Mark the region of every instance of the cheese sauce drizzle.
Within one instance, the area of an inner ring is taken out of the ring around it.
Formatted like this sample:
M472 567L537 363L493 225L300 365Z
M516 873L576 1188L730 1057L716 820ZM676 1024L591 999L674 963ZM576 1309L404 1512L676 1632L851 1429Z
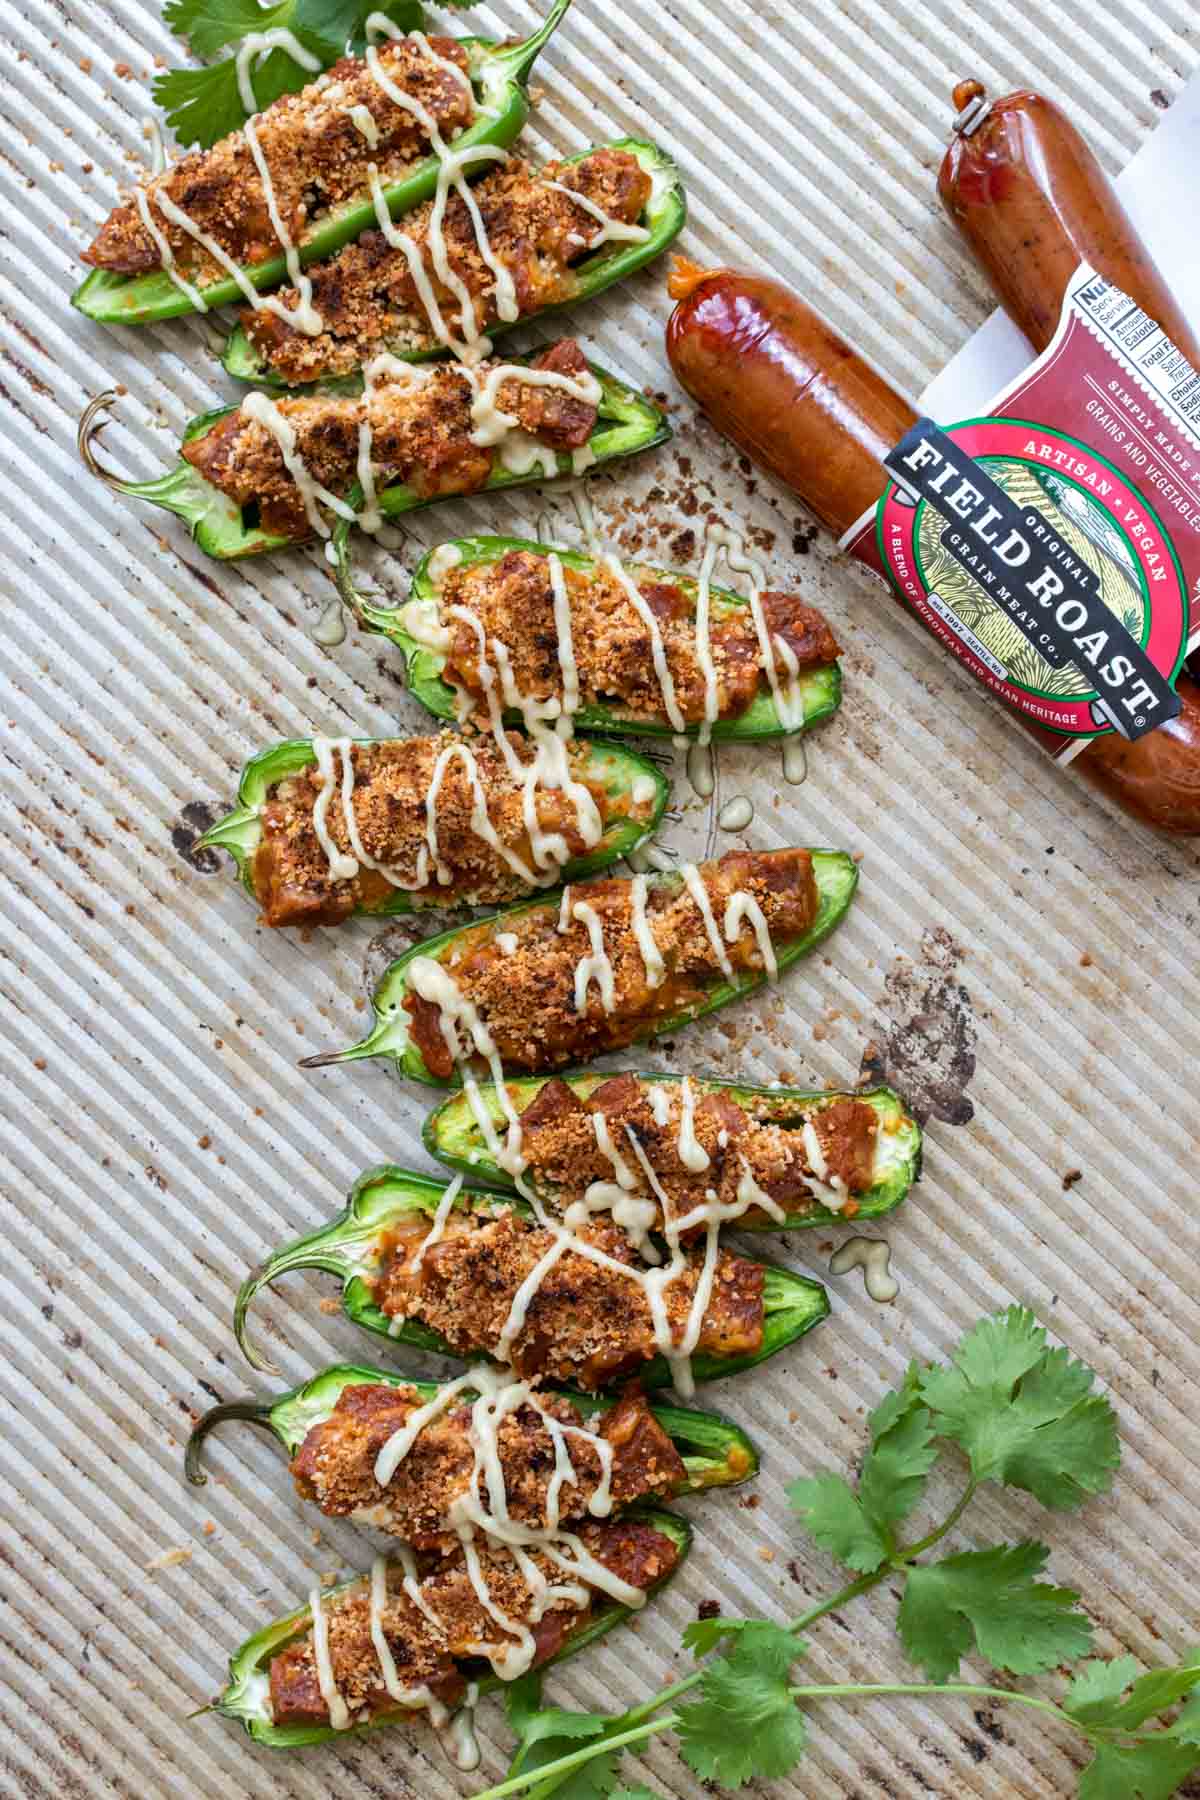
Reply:
M463 1185L464 1178L460 1175L454 1178L445 1189L438 1203L430 1230L419 1246L411 1264L414 1272L421 1266L426 1251L440 1240L443 1235L451 1212Z
M541 1402L532 1384L508 1369L480 1365L450 1384L425 1406L417 1409L383 1446L375 1463L375 1479L385 1487L426 1426L468 1388L474 1391L468 1433L473 1459L471 1475L464 1491L449 1504L445 1522L458 1536L471 1584L481 1605L509 1641L478 1646L501 1679L514 1680L529 1669L536 1654L536 1640L531 1629L555 1603L587 1604L590 1588L597 1588L631 1608L645 1604L645 1592L622 1580L591 1555L577 1535L561 1527L561 1497L564 1486L578 1486L580 1477L569 1450L572 1437L588 1447L599 1463L599 1475L586 1507L595 1519L611 1516L614 1447L602 1436L556 1418ZM503 1420L524 1406L534 1410L551 1439L554 1461L545 1496L545 1527L524 1526L511 1517L499 1441ZM513 1619L495 1602L475 1542L480 1532L494 1544L508 1550L529 1593L528 1621ZM394 1663L380 1627L376 1635L376 1580L387 1581L382 1557L372 1571L372 1635L389 1693L388 1667L395 1676ZM587 1582L549 1583L528 1551L538 1550L556 1567ZM406 1562L406 1593L416 1573ZM380 1589L380 1615L386 1587Z
M615 975L605 944L602 921L594 908L581 900L572 905L571 916L585 925L589 935L590 950L588 955L580 959L575 971L574 986L574 1003L577 1014L587 1012L589 986L595 981L598 988L602 1007L605 1013L611 1013L616 1006Z
M700 913L714 958L726 980L732 982L734 978L734 971L716 922L710 898L695 863L683 864L681 871L686 888Z
M264 392L255 390L242 401L240 409L242 415L259 423L276 442L285 466L300 495L309 525L315 535L325 538L330 537L330 527L318 509L321 502L339 518L353 522L357 516L351 506L323 485L312 475L297 448L297 432L275 401Z
M661 985L665 977L665 962L654 937L647 914L648 877L643 873L636 873L631 884L631 921L634 934L643 962L647 985L652 989Z
M314 1587L309 1596L314 1657L319 1690L328 1711L330 1726L336 1731L346 1730L352 1724L349 1710L337 1686L333 1669L329 1643L328 1623L320 1590Z
M307 72L317 74L323 68L320 59L312 53L287 28L273 28L264 32L249 32L242 38L235 60L235 71L239 96L243 108L248 115L256 115L260 111L253 88L250 64L254 62L256 70L260 67L265 55L275 48L283 49L296 64Z
M606 552L600 559L603 565L620 585L649 633L652 661L663 702L664 710L673 730L677 732L686 732L686 719L678 703L673 679L668 665L662 633L657 619L635 583L614 553Z
M841 1212L850 1197L846 1182L839 1176L830 1174L827 1159L813 1120L807 1117L802 1128L802 1140L807 1166L811 1172L810 1183L827 1209Z
M574 204L602 225L602 230L591 242L590 249L595 250L608 241L645 242L651 235L650 230L635 223L627 223L606 213L602 207L588 196L559 181L544 180L543 185L569 197Z
M755 625L762 662L780 721L789 732L803 726L805 715L802 689L796 679L797 665L794 653L781 637L770 633L762 604L762 595L766 587L766 575L763 566L746 552L742 536L726 527L709 527L712 538L723 543L730 569L750 577L748 597ZM777 659L783 661L789 672L788 684L784 687L779 678Z
M521 692L514 680L507 647L496 636L489 640L481 619L469 608L453 605L448 609L449 617L462 619L475 632L478 648L476 663L479 682L484 691L491 731L511 773L523 788L523 818L535 863L548 874L533 879L533 885L551 885L570 856L570 847L561 834L544 832L537 815L536 796L539 787L563 791L575 808L576 827L586 847L591 848L603 837L603 822L591 790L571 777L567 747L574 736L571 715L556 698L541 703ZM536 751L529 765L522 765L506 728L495 674L488 660L489 646L499 671L504 704L519 714ZM546 720L555 718L555 729L548 729Z
M386 1557L378 1555L373 1559L370 1581L370 1633L386 1692L401 1706L410 1710L427 1710L435 1727L444 1726L449 1716L448 1710L425 1684L409 1687L400 1682L393 1655L385 1634L383 1620L387 1602L387 1581L388 1565Z
M772 981L777 977L778 967L773 945L766 919L757 900L748 893L740 890L732 895L727 904L723 922L725 939L731 945L738 941L744 921L748 921L754 933L767 978Z

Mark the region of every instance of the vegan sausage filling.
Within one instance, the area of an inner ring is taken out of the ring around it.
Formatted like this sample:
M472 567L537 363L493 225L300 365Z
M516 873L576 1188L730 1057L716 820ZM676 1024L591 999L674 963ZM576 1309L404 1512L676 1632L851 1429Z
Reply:
M346 57L300 92L283 96L254 116L253 127L262 166L270 170L266 180L245 130L232 133L207 150L189 153L160 174L143 178L135 195L114 208L84 258L95 267L133 276L166 266L156 232L164 238L180 271L202 286L223 274L222 264L201 239L210 237L231 260L251 267L278 254L289 242L302 246L328 211L368 197L372 164L385 185L399 180L429 152L431 138L425 122L390 96L363 58ZM375 53L389 84L411 98L444 137L457 134L471 124L477 111L463 46L452 38L388 40ZM281 239L271 213L283 222L288 239ZM149 228L143 208L152 208L154 231ZM373 130L363 132L364 108Z
M605 880L566 890L557 913L542 907L514 915L502 945L488 922L460 934L445 972L457 993L456 1006L468 1006L483 1023L503 1064L533 1071L564 1066L634 1042L648 1024L702 1003L714 977L763 972L772 939L804 933L817 916L819 899L810 853L802 848L771 852L729 852L717 862L690 870L682 888ZM443 1005L409 987L402 1004L411 1017L410 1035L431 1073L444 1080L454 1076L455 1058L443 1028ZM714 922L723 917L738 928L722 937Z
M405 220L406 247L398 247L379 231L368 232L326 262L309 267L313 300L325 328L319 336L305 334L277 312L249 309L241 320L253 345L286 383L295 384L349 374L380 349L411 354L437 351L445 341L431 325L430 295L439 318L455 319L466 291L474 312L474 332L486 331L500 320L501 294L510 299L504 322L570 301L580 286L571 268L618 227L635 225L651 194L651 178L630 152L605 147L574 163L552 163L538 171L515 157L476 182L470 191L484 223L481 234L461 193L427 203ZM291 287L278 296L287 312L298 308L301 296ZM595 212L573 201L566 188L579 193Z
M518 366L484 362L473 368L395 364L375 369L362 396L300 395L273 400L255 394L182 447L182 455L210 484L244 510L253 507L257 524L272 535L301 541L320 530L321 507L346 498L368 464L373 487L398 479L423 499L480 491L512 442L531 440L534 459L541 453L556 473L555 453L585 447L597 420L598 385L575 341L563 339L534 360L529 380ZM490 377L502 369L512 371L496 382L488 411L502 422L500 434L480 442L479 402ZM519 438L502 441L515 428Z
M678 1253L672 1277L661 1288L662 1311L658 1322L646 1285L644 1265L626 1231L607 1217L566 1233L504 1208L496 1218L452 1212L437 1243L430 1243L427 1217L391 1231L382 1241L373 1294L381 1310L394 1320L417 1319L443 1336L459 1354L487 1353L507 1358L522 1375L540 1375L594 1390L632 1374L670 1345L732 1358L757 1353L763 1342L763 1266L722 1250L709 1268L699 1253Z
M835 1203L844 1216L855 1216L854 1195L866 1192L874 1182L879 1115L871 1105L847 1097L813 1109L802 1132L779 1121L769 1096L763 1097L761 1118L754 1115L753 1104L714 1091L694 1100L688 1084L678 1091L623 1073L600 1084L585 1100L559 1078L547 1082L520 1115L522 1153L530 1180L563 1211L613 1179L637 1193L654 1192L657 1229L667 1213L678 1224L696 1215L688 1231L700 1230L707 1205L740 1210L747 1223L761 1221L765 1210L755 1190L791 1217Z
M511 763L492 740L465 740L448 731L432 736L357 745L339 741L340 768L326 740L317 740L318 761L274 785L260 814L262 836L252 863L253 886L268 925L335 923L361 908L370 909L402 886L420 900L497 905L555 878L555 869L595 841L594 831L580 829L593 818L606 830L616 818L648 819L656 798L614 793L600 780L588 778L590 754L587 744L571 743L565 749L569 785L554 787L539 779L536 748L515 733L506 735ZM539 854L546 845L553 851L546 874L539 871Z
M484 711L489 686L500 678L503 659L521 696L536 703L564 697L568 675L562 663L556 583L563 582L570 618L573 682L585 707L618 701L624 714L676 726L737 717L755 701L765 676L760 638L752 608L712 597L710 622L703 638L696 628L696 598L671 581L640 579L606 558L581 569L562 562L554 572L546 557L513 549L497 561L449 567L439 581L438 618L446 643L444 677ZM768 590L759 597L777 676L792 681L797 672L835 662L840 649L824 616L794 594ZM669 695L682 717L670 718Z

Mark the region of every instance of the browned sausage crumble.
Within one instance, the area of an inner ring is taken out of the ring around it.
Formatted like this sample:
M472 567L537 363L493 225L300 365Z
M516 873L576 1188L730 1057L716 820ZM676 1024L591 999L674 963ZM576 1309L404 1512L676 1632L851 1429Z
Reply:
M330 1417L309 1429L290 1466L299 1493L330 1516L352 1516L423 1551L453 1552L460 1540L446 1524L452 1504L470 1491L473 1479L481 1503L490 1504L471 1438L471 1407L464 1403L425 1424L385 1488L375 1479L375 1461L390 1437L403 1428L424 1402L415 1390L382 1383L360 1383L344 1388ZM603 1477L601 1460L589 1437L569 1434L564 1441L575 1475L559 1487L557 1519L549 1518L548 1492L557 1464L551 1432L536 1408L526 1402L503 1416L496 1437L509 1516L522 1525L538 1531L585 1518ZM548 1394L539 1398L539 1407L562 1425L594 1433L612 1446L610 1495L616 1508L641 1499L670 1497L687 1478L682 1459L638 1388L630 1388L616 1405L588 1427L569 1399Z
M603 148L576 163L551 163L539 171L516 157L472 184L491 255L511 276L520 317L572 300L580 284L572 269L603 235L603 224L549 183L559 183L580 193L616 222L636 224L650 195L650 178L630 152ZM251 340L282 380L292 385L351 373L381 348L396 353L436 351L441 347L413 278L408 257L379 231L369 231L326 261L310 266L314 305L326 329L319 335L307 337L273 312L247 308L241 320ZM488 331L498 320L495 270L482 253L468 206L456 192L446 202L441 233L448 267L471 295L478 331ZM442 279L429 255L432 200L404 218L404 233L416 246L446 326L457 334L461 298ZM296 288L285 288L277 297L291 310L299 303Z
M481 709L485 703L478 633L467 619L451 617L450 608L463 608L480 622L490 644L498 639L508 650L516 686L533 700L562 697L563 679L548 560L530 551L511 550L496 562L450 568L439 586L440 615L453 635L444 674ZM582 570L563 564L582 705L616 706L625 717L665 722L668 716L654 659L651 632L618 575L602 561ZM705 679L697 648L695 594L659 574L625 570L657 622L679 709L690 725L705 719ZM766 675L752 608L713 596L710 629L711 655L717 678L717 718L740 716L757 697ZM763 613L781 683L788 674L776 645L781 638L801 670L832 663L841 652L824 615L792 593L768 591L761 596ZM492 651L485 660L496 678Z
M598 916L613 977L613 1006L606 1011L596 982L589 983L582 1011L575 1004L576 970L591 950L587 922L564 916L557 903L529 909L504 926L515 942L501 948L490 921L457 935L445 964L462 995L475 1007L507 1068L537 1072L585 1060L638 1041L655 1023L700 1005L722 971L697 901L683 884L661 881L647 892L646 923L666 967L663 981L652 987L634 927L632 884L627 880L602 878L573 887L571 904L585 903ZM732 852L698 870L721 936L727 902L739 891L756 900L773 940L785 941L806 931L817 915L819 900L810 853L802 848L769 852ZM455 1063L442 1031L440 1007L409 987L402 1004L410 1016L409 1036L434 1077L450 1079ZM735 976L760 973L764 962L750 923L743 921L735 942L725 948Z
M476 492L486 485L499 450L472 443L471 403L476 393L469 374L457 365L401 369L381 373L369 392L360 396L302 395L281 397L277 409L296 434L296 452L311 477L341 500L357 483L361 424L369 423L376 485L380 491L390 482L404 483L423 499ZM275 536L301 541L313 535L300 490L285 464L282 449L268 427L239 407L182 446L182 454L210 484L242 508L254 507L260 528ZM555 451L570 451L586 444L596 421L596 408L559 387L535 386L512 376L499 383L498 407L539 443ZM587 370L586 360L575 341L566 338L536 358L532 366L576 378ZM497 363L478 365L483 376Z
M443 763L434 807L438 859L450 881L442 883L428 854L426 804L439 756L462 739L446 730L432 737L392 740L351 747L354 782L350 803L359 839L368 856L411 884L414 903L498 905L528 891L529 885L472 826L476 796L465 757L453 754ZM322 777L315 763L275 784L260 815L262 837L252 863L253 888L268 926L335 924L356 910L378 908L400 891L381 872L361 863L352 879L334 879L314 826L314 809L322 791ZM536 869L523 807L523 791L493 739L472 738L469 745L491 825L501 845L528 869ZM610 795L601 781L586 779L587 747L572 743L566 751L572 776L592 794L606 832L619 818L649 819L656 800L636 804L628 794ZM575 804L568 794L539 783L533 793L539 828L562 837L572 857L585 853ZM326 813L326 830L341 853L354 855L337 791ZM534 758L529 742L513 733L508 741L523 765ZM429 880L416 887L423 851ZM335 789L341 782L342 758L335 758Z
M714 1196L721 1206L734 1206L744 1175L790 1215L801 1215L824 1204L810 1183L811 1170L799 1128L779 1123L780 1105L770 1098L737 1100L719 1091L695 1095L693 1134L710 1161L699 1173L686 1167L679 1152L683 1097L673 1084L659 1084L660 1113L651 1108L648 1084L628 1072L602 1082L585 1100L561 1079L548 1080L521 1114L521 1152L536 1189L551 1193L561 1210L581 1199L591 1182L613 1180L613 1163L599 1147L594 1123L598 1114L607 1122L610 1139L643 1189L647 1186L628 1134L631 1130L668 1200L673 1218L680 1220ZM833 1178L852 1196L866 1191L873 1184L878 1115L868 1103L847 1097L807 1110L827 1167L821 1183ZM764 1223L769 1215L753 1206L743 1215L747 1223Z
M292 241L302 247L329 211L368 199L368 164L375 163L384 186L403 178L430 150L430 136L412 113L388 97L363 58L346 57L299 92L281 97L256 116L255 128L281 218ZM281 253L282 246L271 221L264 187L244 132L238 130L206 150L195 151L138 184L147 196L152 218L168 242L182 273L202 286L226 276L218 261L154 203L162 192L238 264L255 265ZM407 38L382 43L378 55L390 82L424 106L445 138L461 133L475 118L476 103L469 85L426 55L419 44ZM130 196L112 211L83 259L96 267L135 276L162 267L161 253ZM430 38L436 55L466 72L467 56L456 39ZM358 105L368 108L379 137L373 148L350 115Z
M430 1229L424 1215L389 1233L380 1243L381 1261L373 1285L376 1302L391 1319L416 1319L443 1335L460 1356L496 1351L520 1287L556 1241L551 1231L506 1208L497 1215L452 1212L443 1238L425 1249L418 1267L415 1258ZM644 1287L636 1276L645 1267L624 1230L602 1216L574 1235L632 1271L629 1278L569 1248L545 1274L526 1308L524 1323L513 1339L507 1358L520 1375L570 1382L590 1392L634 1374L657 1355L656 1333ZM695 1352L732 1357L757 1353L763 1341L763 1266L722 1250ZM700 1275L702 1257L692 1252L683 1271L664 1288L664 1300L674 1343L682 1341Z
M417 1577L421 1599L436 1619L436 1624L403 1592L403 1568L389 1565L382 1628L400 1680L406 1687L427 1687L435 1698L450 1706L462 1699L468 1680L460 1665L507 1650L515 1641L483 1606L470 1577L462 1550L445 1557L419 1556ZM327 1603L325 1610L333 1680L355 1724L398 1709L386 1689L371 1631L369 1588L363 1582ZM583 1522L576 1532L589 1553L620 1579L644 1591L669 1576L680 1556L674 1541L639 1519ZM321 1691L311 1630L270 1660L269 1670L271 1714L276 1726L329 1723L329 1709ZM495 1606L513 1620L528 1619L532 1608L528 1584L509 1550L482 1538L475 1546L481 1575ZM591 1616L593 1596L582 1604L568 1598L556 1601L537 1624L530 1624L535 1643L534 1668L558 1653ZM564 1583L563 1570L541 1550L525 1552L551 1585Z

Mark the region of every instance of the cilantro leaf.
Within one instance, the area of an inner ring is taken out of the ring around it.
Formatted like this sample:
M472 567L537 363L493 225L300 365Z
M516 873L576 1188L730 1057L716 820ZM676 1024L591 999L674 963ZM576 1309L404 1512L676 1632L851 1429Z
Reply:
M859 1498L844 1478L830 1471L794 1481L785 1489L790 1504L809 1533L821 1547L847 1566L862 1573L873 1573L887 1560L891 1547L887 1537L868 1516Z
M888 1394L870 1416L872 1444L859 1477L857 1494L845 1479L829 1471L791 1483L787 1490L790 1504L819 1545L855 1571L866 1574L879 1570L895 1549L892 1526L907 1516L923 1494L928 1474L937 1458L931 1414L919 1398L919 1372L912 1366L900 1387Z
M908 1655L935 1681L944 1681L956 1672L961 1658L975 1648L993 1665L1016 1673L1035 1673L1084 1654L1090 1647L1092 1628L1086 1616L1074 1609L1077 1593L1034 1580L1049 1556L1044 1545L1024 1543L953 1555L931 1564L917 1564L909 1572L896 1624Z
M1082 1724L1132 1732L1152 1718L1182 1700L1200 1684L1200 1650L1194 1651L1185 1663L1174 1667L1158 1668L1139 1674L1135 1659L1123 1656L1111 1663L1087 1664L1063 1700L1063 1709ZM1107 1678L1100 1677L1099 1670L1107 1670Z
M1106 1745L1098 1748L1094 1759L1082 1773L1078 1790L1079 1800L1168 1800L1183 1782L1200 1767L1200 1747L1178 1744L1161 1734L1138 1745L1127 1748Z
M953 1439L967 1452L975 1480L997 1480L1024 1489L1050 1508L1069 1509L1109 1487L1120 1457L1114 1412L1108 1398L1090 1393L1094 1373L1062 1349L1048 1349L1045 1332L1028 1310L1015 1306L982 1321L961 1341L949 1366L935 1366L924 1373L920 1388L938 1434Z
M510 1766L510 1774L532 1771L569 1753L587 1740L600 1736L615 1723L609 1716L541 1705L541 1675L533 1670L508 1687L505 1698L507 1716L520 1741ZM601 1752L594 1760L558 1778L551 1778L534 1792L552 1792L567 1800L603 1800L616 1776L616 1752Z
M878 1527L886 1528L906 1518L923 1495L929 1471L937 1460L936 1435L928 1408L917 1402L914 1388L902 1409L888 1403L896 1398L890 1394L871 1415L872 1448L865 1461L858 1484L859 1498L866 1514Z
M541 1710L542 1676L539 1670L531 1670L506 1686L504 1690L504 1704L508 1721L519 1738L524 1738L528 1725L536 1713Z
M553 1776L527 1790L525 1800L571 1800L610 1800L619 1777L618 1766L621 1753L615 1749L600 1750L590 1760L565 1774ZM552 1752L537 1751L525 1767L530 1769L569 1753L580 1745L561 1741L554 1745Z
M1101 1723L1139 1674L1139 1665L1133 1656L1123 1656L1109 1660L1090 1660L1080 1666L1061 1704L1065 1712L1081 1723Z
M211 57L227 45L238 43L247 33L291 25L294 8L293 0L283 0L271 7L261 7L258 0L166 0L163 10L164 22L173 34L185 40L193 54L199 57Z
M206 67L173 69L156 77L152 85L154 101L165 111L167 123L180 144L205 149L241 127L247 116L239 91L233 56ZM313 78L280 49L269 52L261 66L251 70L253 91L261 109Z
M163 16L174 33L186 40L196 57L212 57L220 49L240 43L247 34L278 28L290 29L304 48L326 68L338 60L350 45L361 49L367 17L376 10L386 13L402 31L422 28L424 16L420 0L337 0L285 0L265 9L255 0L168 0ZM155 79L152 92L180 143L206 148L245 123L246 113L239 94L235 54L202 68L171 70ZM284 94L297 91L315 78L282 49L275 49L250 64L251 85L260 110Z
M1200 1693L1191 1697L1181 1710L1173 1724L1169 1729L1171 1736L1184 1743L1200 1747Z
M684 1758L702 1780L714 1780L726 1787L740 1787L755 1777L778 1780L792 1770L803 1754L807 1740L806 1724L790 1692L790 1667L805 1647L801 1641L781 1627L755 1621L740 1633L729 1651L709 1665L699 1689L700 1699L680 1710L677 1729Z
M691 1622L685 1627L682 1637L684 1647L690 1649L698 1657L706 1656L727 1636L741 1632L756 1621L742 1619L715 1617L710 1619L698 1619Z

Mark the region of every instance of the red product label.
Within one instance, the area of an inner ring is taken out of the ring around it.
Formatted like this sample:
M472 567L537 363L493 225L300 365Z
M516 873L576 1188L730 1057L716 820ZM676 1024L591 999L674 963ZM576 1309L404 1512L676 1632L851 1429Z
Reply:
M1129 298L1085 267L1070 285L1055 341L998 399L988 416L958 423L932 435L946 455L923 443L911 456L922 478L892 485L842 542L873 569L984 684L1038 727L1043 746L1058 759L1068 758L1094 736L1118 728L1133 736L1157 722L1146 685L1130 678L1128 651L1145 653L1166 699L1188 651L1192 596L1200 595L1200 378L1159 329ZM1007 499L1015 534L996 525L997 509L984 506L980 487ZM1073 580L1075 591L1095 601L1084 624L1085 606L1063 595ZM890 468L905 474L903 455Z

